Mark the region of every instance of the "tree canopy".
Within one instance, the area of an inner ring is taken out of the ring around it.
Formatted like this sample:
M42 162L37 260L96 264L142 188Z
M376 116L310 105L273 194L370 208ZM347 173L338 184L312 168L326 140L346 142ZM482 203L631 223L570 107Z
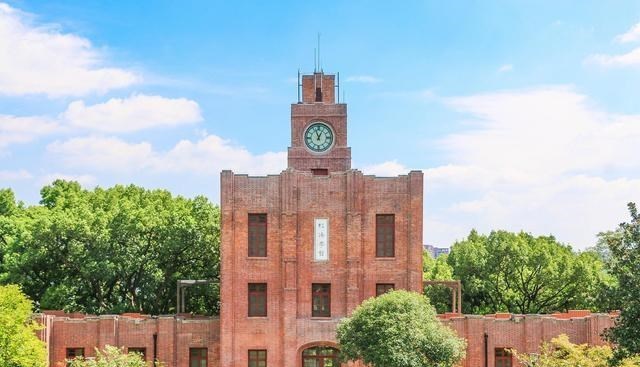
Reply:
M608 367L613 353L611 347L606 345L600 346L590 346L586 344L578 345L571 343L567 335L563 334L546 343L543 343L539 353L531 354L516 354L520 362L526 366L535 367ZM636 367L640 365L640 358L629 358L622 361L620 367Z
M337 338L341 348L341 358L345 361L362 360L365 364L375 367L444 367L453 366L464 357L466 347L463 339L457 337L453 331L439 322L434 309L425 297L420 294L399 290L366 300L355 310L351 316L342 320L337 329Z
M36 331L40 329L39 323L32 319L32 303L21 291L19 287L15 285L0 286L0 366L5 367L43 367L47 365L45 344L36 336Z
M146 367L152 363L147 364L139 353L124 353L123 350L114 346L107 345L103 351L96 349L96 358L86 359L80 356L69 361L68 367Z
M640 356L640 216L634 203L629 203L628 206L632 221L620 224L618 230L612 233L600 235L608 246L610 257L608 263L611 273L617 277L619 286L613 290L612 295L621 303L621 315L617 318L615 327L608 332L609 339L617 345L614 355L614 361L618 363L628 356Z
M59 309L97 314L131 312L158 314L175 312L176 280L181 279L219 279L219 209L203 197L187 198L173 196L166 190L149 190L133 185L91 190L82 189L78 183L59 180L41 189L41 205L25 206L16 202L10 190L0 190L0 283L19 283L27 295L38 302L41 309ZM209 314L218 313L218 285L189 289L188 311Z
M598 296L604 286L613 280L604 270L604 265L599 256L592 252L575 253L569 246L560 243L552 236L534 236L525 232L515 233L504 231L493 231L488 235L482 235L473 230L465 240L454 243L447 262L452 266L454 278L461 280L463 285L463 313L491 313L501 311L520 313L550 313L575 308L587 308L596 311L602 306L598 303Z
M433 258L430 253L425 251L423 254L423 280L453 280L453 269L447 262L448 255L445 254L441 255L436 259ZM439 314L451 311L451 289L445 286L439 285L434 285L424 287L424 293Z

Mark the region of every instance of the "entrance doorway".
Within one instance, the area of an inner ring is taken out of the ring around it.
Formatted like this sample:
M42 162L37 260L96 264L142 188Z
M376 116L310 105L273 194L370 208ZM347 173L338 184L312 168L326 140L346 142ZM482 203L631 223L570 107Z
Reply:
M302 357L303 367L340 367L338 356L339 351L335 348L324 346L317 346L303 350Z

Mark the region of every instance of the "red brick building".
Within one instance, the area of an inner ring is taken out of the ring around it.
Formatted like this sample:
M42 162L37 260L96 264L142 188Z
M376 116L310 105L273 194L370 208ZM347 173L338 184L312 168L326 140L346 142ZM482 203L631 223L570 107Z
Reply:
M373 296L384 287L402 288L420 292L422 288L422 172L415 171L401 177L381 178L366 175L351 167L351 151L347 144L347 105L335 101L335 76L321 73L302 76L302 102L291 105L291 145L288 151L288 168L280 174L266 177L250 177L225 171L221 175L222 244L221 297L223 304L220 319L222 333L220 366L246 366L253 351L263 351L268 366L301 366L304 350L317 346L335 346L335 331L337 323L365 299ZM265 302L261 310L252 310L251 302Z
M367 175L351 167L351 152L347 142L347 105L336 101L336 77L320 72L302 76L300 102L291 105L291 145L288 151L288 168L279 174L262 177L252 177L227 171L221 173L222 252L220 318L200 318L181 315L152 317L133 314L117 316L42 315L46 328L41 335L48 343L51 365L78 354L92 356L94 348L109 344L144 353L147 360L159 359L168 367L267 367L328 367L337 365L336 324L364 300L394 288L422 292L423 174L417 170L397 177L378 177ZM550 316L445 316L442 321L468 340L468 359L461 365L471 367L494 366L502 348L514 347L523 351L536 351L541 341L566 332L575 342L602 343L599 334L612 323L608 315L573 314Z

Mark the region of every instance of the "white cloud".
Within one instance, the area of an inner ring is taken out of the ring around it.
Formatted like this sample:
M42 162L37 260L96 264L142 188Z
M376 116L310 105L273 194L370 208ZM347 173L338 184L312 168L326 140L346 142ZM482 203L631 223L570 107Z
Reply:
M84 174L79 175L75 174L53 173L49 173L39 178L39 184L42 186L51 184L54 181L58 179L69 181L75 181L79 183L83 186L95 186L97 180L95 176Z
M27 143L32 141L41 136L53 133L60 128L59 124L47 118L34 116L26 117L21 117L9 115L0 115L0 152L10 144L19 143Z
M499 73L503 73L510 72L513 70L513 65L511 64L505 64L501 66L500 66L498 70Z
M164 152L154 150L151 144L146 142L136 143L129 143L118 138L93 137L75 138L62 142L54 142L48 146L48 151L61 159L66 166L104 172L167 173L182 173L200 175L217 175L222 169L232 169L236 172L258 175L277 173L286 168L286 152L269 152L257 155L251 153L244 148L233 144L215 135L208 135L197 141L182 140L169 150Z
M126 141L112 137L103 137L91 136L93 137L74 138L64 141L57 141L48 145L47 150L58 157L63 164L72 167L79 167L88 168L101 171L124 172L133 172L147 168L154 163L155 155L151 144L146 142L136 143L127 143Z
M552 86L526 90L508 91L445 99L445 104L471 117L463 122L469 129L445 137L440 143L451 164L425 169L425 242L448 246L458 239L464 238L472 227L487 232L494 229L523 230L539 234L554 234L559 240L571 243L579 249L594 245L596 232L615 228L617 224L627 218L626 203L630 201L640 201L640 160L637 155L637 145L640 140L640 115L615 115L591 106L586 97L565 86Z
M126 87L140 81L141 77L132 71L108 66L103 51L95 48L88 39L73 34L62 33L59 26L54 24L38 25L33 24L33 16L16 9L4 3L0 3L0 94L11 95L43 94L51 97L84 95L90 93L103 93L112 89Z
M61 116L61 118L76 126L104 132L131 132L161 126L174 126L199 122L202 118L199 106L196 102L184 98L172 99L159 96L139 95L133 95L125 99L113 98L103 103L88 106L82 101L73 101Z
M26 170L22 169L22 170L13 171L7 170L0 170L0 181L11 181L24 180L31 179L33 176ZM0 187L2 187L1 184Z
M640 65L640 47L624 54L613 55L601 54L595 54L588 57L585 61L587 63L594 64L606 67L620 67Z
M633 26L626 32L623 34L616 36L615 40L619 43L627 43L631 42L640 41L640 23L638 23Z
M362 169L363 174L368 174L386 177L390 177L407 174L411 171L403 165L399 163L395 160L391 161L387 161L379 164L377 164L366 166Z
M381 82L382 80L376 77L368 75L357 75L353 76L347 77L346 81L348 82L367 83L372 84Z

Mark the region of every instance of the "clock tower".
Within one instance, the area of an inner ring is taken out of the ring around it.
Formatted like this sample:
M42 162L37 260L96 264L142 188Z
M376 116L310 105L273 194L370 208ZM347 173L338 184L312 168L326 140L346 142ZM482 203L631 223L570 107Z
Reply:
M347 106L343 103L336 103L337 88L336 75L326 75L322 71L307 75L302 75L298 85L301 90L301 98L298 103L291 105L291 146L288 150L288 167L296 170L313 172L317 174L348 171L351 167L351 151L347 144Z

